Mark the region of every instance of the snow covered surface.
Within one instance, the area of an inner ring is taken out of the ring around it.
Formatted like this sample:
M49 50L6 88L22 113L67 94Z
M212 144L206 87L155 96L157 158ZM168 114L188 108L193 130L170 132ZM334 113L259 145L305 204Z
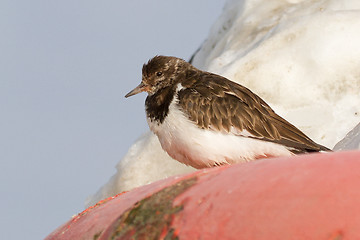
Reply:
M360 126L354 128L360 121L360 1L352 0L227 0L222 14L213 26L207 39L193 59L193 64L200 69L218 73L247 87L262 97L279 114L299 128L317 142L331 148L337 143L335 150L359 148L360 136L359 137ZM155 135L148 133L141 137L130 149L128 153L117 165L118 172L86 203L90 205L105 197L173 175L195 170L169 158L161 147Z

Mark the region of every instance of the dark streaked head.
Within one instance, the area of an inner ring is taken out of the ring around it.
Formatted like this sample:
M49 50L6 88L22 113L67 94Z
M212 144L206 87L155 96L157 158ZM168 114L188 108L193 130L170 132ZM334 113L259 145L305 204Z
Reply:
M155 93L159 90L175 84L178 80L185 72L184 70L190 66L192 69L192 65L182 59L174 57L166 56L156 56L147 62L149 63L143 65L142 72L142 80L140 84L134 89L128 93L125 97L129 97L144 91L151 95Z

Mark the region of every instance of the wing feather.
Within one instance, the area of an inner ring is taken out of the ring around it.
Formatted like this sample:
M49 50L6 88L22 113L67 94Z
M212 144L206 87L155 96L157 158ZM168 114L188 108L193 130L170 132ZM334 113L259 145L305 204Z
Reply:
M252 135L251 137L262 140L282 144L290 148L295 152L306 152L311 151L330 150L325 147L318 144L313 141L298 129L275 113L267 103L258 96L245 87L213 73L202 72L202 74L195 75L181 83L183 87L177 94L178 103L189 119L193 121L201 128L210 129L231 133L237 135L241 134L245 130Z

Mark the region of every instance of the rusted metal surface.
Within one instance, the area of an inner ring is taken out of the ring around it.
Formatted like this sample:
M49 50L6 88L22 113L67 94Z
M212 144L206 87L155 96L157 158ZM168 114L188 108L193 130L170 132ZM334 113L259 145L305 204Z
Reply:
M288 158L276 158L229 166L207 169L179 177L174 177L132 190L97 206L57 229L46 239L95 239L99 240L116 239L278 239L317 239L333 240L360 239L360 151L320 154L311 154Z

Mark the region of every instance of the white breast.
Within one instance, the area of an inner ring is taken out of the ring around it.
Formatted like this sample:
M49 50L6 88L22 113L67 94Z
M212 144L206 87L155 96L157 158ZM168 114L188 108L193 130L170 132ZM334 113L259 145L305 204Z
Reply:
M189 120L179 108L175 97L169 107L169 111L163 123L159 124L155 121L147 120L150 128L158 137L162 147L171 157L185 164L190 165L196 168L201 168L233 163L244 162L266 157L274 156L286 156L293 155L286 147L278 144L254 139L244 136L235 135L231 133L224 133L212 130L207 130L199 128L196 124Z

